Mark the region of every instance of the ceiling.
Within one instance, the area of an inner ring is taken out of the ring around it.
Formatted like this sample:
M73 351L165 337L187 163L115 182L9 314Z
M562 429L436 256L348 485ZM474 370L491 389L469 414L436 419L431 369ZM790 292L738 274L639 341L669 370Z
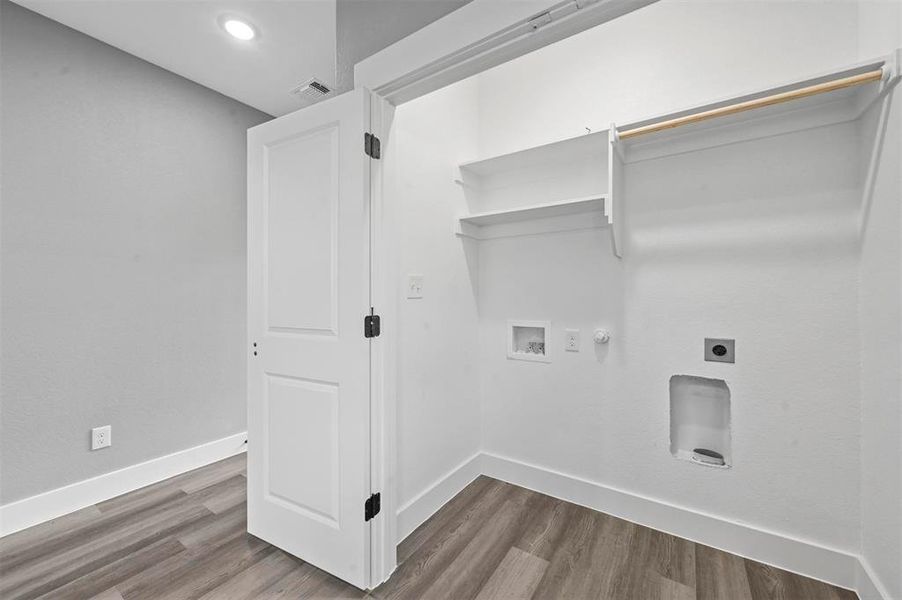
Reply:
M280 116L311 103L290 92L299 84L314 76L339 92L353 87L353 64L463 5L470 0L336 0L260 0L13 0L19 4L102 41L272 115ZM258 35L254 40L242 42L226 34L218 24L225 17L237 17L253 25Z

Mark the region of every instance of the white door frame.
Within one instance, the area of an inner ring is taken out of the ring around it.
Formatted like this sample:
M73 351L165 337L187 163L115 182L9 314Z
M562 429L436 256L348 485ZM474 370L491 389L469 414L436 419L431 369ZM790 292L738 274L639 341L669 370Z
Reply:
M520 56L653 3L658 0L474 0L468 4L355 65L355 86L372 89L371 129L382 141L383 159L371 162L371 297L376 311L382 318L382 331L371 347L371 478L373 490L381 490L381 515L372 521L370 589L387 580L396 567L397 525L397 367L397 310L402 299L401 286L395 267L399 258L391 223L387 222L383 180L396 175L391 168L385 169L386 150L390 151L391 120L396 106Z

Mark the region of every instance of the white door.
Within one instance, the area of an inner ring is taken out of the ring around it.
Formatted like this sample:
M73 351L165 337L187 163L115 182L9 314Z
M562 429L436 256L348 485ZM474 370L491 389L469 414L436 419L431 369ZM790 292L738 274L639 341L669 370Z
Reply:
M364 517L364 503L370 495L370 340L364 337L364 318L369 312L370 242L369 159L364 152L364 137L369 121L369 95L363 91L353 91L251 129L248 134L248 532L358 587L366 588L369 577L369 526Z

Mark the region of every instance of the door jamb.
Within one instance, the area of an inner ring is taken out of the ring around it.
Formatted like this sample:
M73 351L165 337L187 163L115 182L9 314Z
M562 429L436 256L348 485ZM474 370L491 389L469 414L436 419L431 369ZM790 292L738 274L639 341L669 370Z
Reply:
M370 590L387 579L396 568L397 523L396 432L396 401L394 368L396 364L397 298L392 289L395 285L391 267L395 262L393 236L386 229L386 208L383 188L385 173L384 160L370 160L370 301L380 316L383 326L379 336L371 339L370 420L371 491L381 493L381 515L371 521L370 550ZM390 128L394 107L381 97L371 93L370 109L370 131L380 139L383 158L389 142Z

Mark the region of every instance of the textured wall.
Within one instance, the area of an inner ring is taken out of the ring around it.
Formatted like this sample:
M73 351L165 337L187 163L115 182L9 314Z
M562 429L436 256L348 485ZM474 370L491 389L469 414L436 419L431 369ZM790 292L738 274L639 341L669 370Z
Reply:
M459 187L453 182L451 167L476 153L477 131L477 82L470 80L398 107L386 154L403 169L389 184L387 221L397 227L392 239L398 253L398 290L406 290L406 274L425 274L423 299L402 299L397 309L399 363L397 377L399 509L480 449L481 434L477 344L479 332L473 283L477 274L474 259L450 232L454 217L465 210Z
M1 502L5 503L242 431L245 426L245 130L270 118L264 114L8 2L1 3L2 103L2 376ZM90 452L90 427L112 424L112 448Z

